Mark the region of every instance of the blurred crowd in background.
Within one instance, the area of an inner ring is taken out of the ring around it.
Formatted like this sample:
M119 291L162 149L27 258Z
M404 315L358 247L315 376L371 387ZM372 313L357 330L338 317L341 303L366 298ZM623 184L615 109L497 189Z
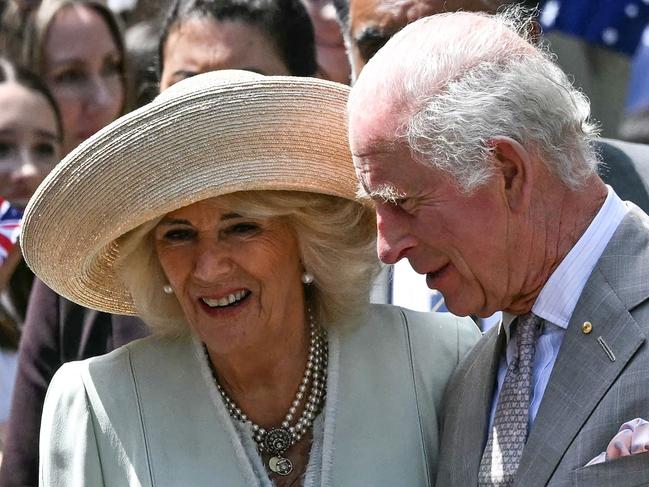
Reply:
M455 9L495 11L514 0L107 0L0 0L0 197L12 204L14 209L1 215L7 220L4 233L0 222L0 257L6 258L0 272L0 422L0 446L4 443L4 425L9 418L21 337L49 311L34 305L27 311L35 281L15 246L15 218L52 167L79 144L119 116L148 102L158 93L184 78L206 71L231 68L246 69L269 75L317 76L349 85L368 60L399 28L421 16ZM649 144L649 0L533 0L520 2L537 11L540 41L547 42L562 66L591 100L593 117L600 123L602 136ZM25 346L20 348L25 363L22 381L31 381L43 396L49 379L62 361L86 357L93 346L78 347L83 353L67 355L59 350ZM421 296L422 304L401 302L414 308L439 309L422 281L418 290L396 285L392 292L402 294L405 299ZM37 437L38 425L21 424L26 436ZM102 352L121 344L112 338ZM26 443L15 452L34 448ZM53 337L52 342L64 342L64 337ZM13 460L12 469L20 464L23 460ZM35 355L48 356L40 363Z

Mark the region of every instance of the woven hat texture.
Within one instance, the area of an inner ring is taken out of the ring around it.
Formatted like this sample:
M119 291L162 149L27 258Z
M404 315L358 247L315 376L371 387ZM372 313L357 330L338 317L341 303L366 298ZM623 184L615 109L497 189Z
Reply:
M255 190L292 190L320 193L355 199L356 181L347 141L346 104L349 89L341 84L311 78L267 77L243 71L219 71L192 77L169 88L149 104L117 120L83 143L66 157L40 185L26 209L21 243L26 262L43 282L63 296L85 306L113 313L136 314L131 297L115 274L113 265L120 252L118 238L141 224L201 200L238 191Z

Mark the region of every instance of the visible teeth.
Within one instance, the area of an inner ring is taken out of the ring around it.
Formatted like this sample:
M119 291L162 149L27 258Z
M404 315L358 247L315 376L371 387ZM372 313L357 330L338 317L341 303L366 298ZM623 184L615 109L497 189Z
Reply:
M247 295L247 291L238 291L223 298L217 299L202 298L202 301L206 304L211 307L223 307L229 305L242 299Z

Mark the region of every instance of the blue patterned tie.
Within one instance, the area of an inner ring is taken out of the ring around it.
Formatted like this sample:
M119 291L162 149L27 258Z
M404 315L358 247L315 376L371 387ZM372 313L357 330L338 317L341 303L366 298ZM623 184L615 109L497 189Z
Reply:
M531 312L518 318L517 331L517 355L509 364L499 397L493 423L481 461L478 478L480 486L490 486L507 487L512 485L527 437L528 415L531 392L533 361L536 340L542 319Z

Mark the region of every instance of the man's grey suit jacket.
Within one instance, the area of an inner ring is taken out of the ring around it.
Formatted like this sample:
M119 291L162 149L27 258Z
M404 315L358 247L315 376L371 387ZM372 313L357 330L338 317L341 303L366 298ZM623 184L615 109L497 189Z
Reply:
M571 319L534 424L525 447L515 485L523 487L549 486L618 487L649 485L649 452L587 467L583 466L604 450L622 423L637 417L649 418L649 247L649 216L634 206L616 231L586 284ZM505 339L501 327L494 327L478 343L457 368L446 392L437 487L467 487L477 485L478 468L488 432L488 420L496 374ZM592 322L592 333L582 332L582 323ZM601 336L614 355L609 356L599 341Z
M598 149L603 163L599 170L601 178L614 189L621 199L631 201L641 208L645 213L649 214L649 145L632 143L611 139L602 139L598 144Z

